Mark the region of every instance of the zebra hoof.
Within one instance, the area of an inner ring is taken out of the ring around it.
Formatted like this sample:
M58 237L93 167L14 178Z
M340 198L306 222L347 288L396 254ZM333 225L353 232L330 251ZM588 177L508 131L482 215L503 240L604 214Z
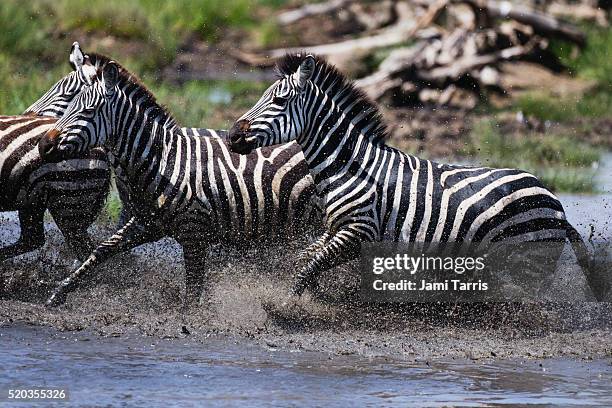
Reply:
M66 286L63 281L58 288L56 288L52 294L45 303L45 307L50 308L58 307L66 302L68 290L67 291Z

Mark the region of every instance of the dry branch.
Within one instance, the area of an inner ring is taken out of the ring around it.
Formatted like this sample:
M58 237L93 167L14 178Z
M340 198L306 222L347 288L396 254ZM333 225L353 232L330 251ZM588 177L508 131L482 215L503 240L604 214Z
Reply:
M429 26L444 8L447 4L449 0L440 0L435 2L430 6L425 14L420 18L416 22L408 16L408 12L399 8L400 19L397 23L373 35L344 41L336 43L326 44L308 47L299 47L275 49L267 52L263 55L240 53L235 53L234 56L243 62L258 66L269 66L276 60L287 54L301 52L313 53L322 56L330 56L351 53L357 55L362 55L377 49L395 45L406 41L413 37L419 30ZM405 5L402 3L397 3L398 8Z
M429 103L444 104L472 108L483 92L503 92L498 64L511 60L532 61L557 72L562 67L556 56L548 50L549 38L559 38L583 46L586 36L575 26L536 9L506 1L485 0L386 0L380 3L360 2L356 0L330 0L324 3L308 5L279 15L279 24L287 25L309 16L334 13L343 8L364 33L362 37L333 43L312 46L275 49L262 54L233 53L236 58L251 65L268 66L288 53L305 52L326 56L331 62L349 70L353 67L354 62L380 48L396 46L412 39L417 41L413 46L394 49L372 74L356 81L356 85L364 90L371 98L395 104ZM576 3L563 3L565 8L545 3L540 9L552 9L559 13L570 11ZM602 10L590 10L584 3L580 9L588 15L601 16Z
M608 22L605 10L602 8L594 7L591 5L582 3L572 4L567 4L559 2L554 2L547 7L546 11L554 17L565 18L569 18L581 20L587 20L594 21L601 26L608 26Z
M300 20L311 16L330 13L335 11L347 5L353 1L350 0L331 0L324 3L307 4L297 9L284 12L277 16L277 20L280 25L287 25L292 24Z
M356 84L372 98L378 100L384 98L394 104L430 103L447 104L462 103L463 107L473 107L483 88L501 92L499 74L495 67L501 62L512 60L533 60L543 56L542 49L545 43L540 36L529 36L522 25L515 25L502 29L491 29L475 31L459 28L442 38L418 43L414 46L394 50L380 65L377 71L368 77L358 80ZM541 63L547 63L542 59Z
M474 9L486 14L490 17L495 18L511 19L523 24L531 26L537 34L549 37L552 36L573 42L581 46L585 46L586 37L577 27L571 24L563 22L551 16L531 9L524 6L513 4L508 1L498 2L490 0L453 0L454 3L464 3L469 5Z

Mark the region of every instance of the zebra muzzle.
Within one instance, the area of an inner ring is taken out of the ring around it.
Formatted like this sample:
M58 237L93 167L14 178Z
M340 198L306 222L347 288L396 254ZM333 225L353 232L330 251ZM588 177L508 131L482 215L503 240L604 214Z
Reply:
M229 147L232 152L242 154L248 154L256 148L258 147L256 138L250 133L250 121L242 119L236 122L229 131Z
M61 132L56 129L51 129L39 140L38 145L39 153L43 161L49 162L61 161L60 152L57 146L57 139Z

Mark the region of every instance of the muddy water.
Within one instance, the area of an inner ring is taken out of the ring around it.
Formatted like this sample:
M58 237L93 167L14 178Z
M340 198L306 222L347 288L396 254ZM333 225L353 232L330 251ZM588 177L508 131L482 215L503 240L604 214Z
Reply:
M42 386L67 388L71 404L166 406L230 405L248 402L249 406L282 406L300 404L327 406L370 405L382 406L394 404L428 406L487 406L522 405L609 406L612 402L612 369L608 361L547 360L473 361L462 360L405 362L391 359L338 356L306 351L289 352L270 347L264 348L243 339L213 337L200 344L187 339L168 340L138 336L121 338L101 337L87 332L61 333L52 329L19 325L0 327L0 339L3 347L0 390L12 387Z
M595 177L595 183L598 189L598 193L591 195L567 194L561 194L560 197L565 209L569 220L575 226L583 236L587 237L592 234L597 238L612 240L612 153L607 153L602 156L601 163Z

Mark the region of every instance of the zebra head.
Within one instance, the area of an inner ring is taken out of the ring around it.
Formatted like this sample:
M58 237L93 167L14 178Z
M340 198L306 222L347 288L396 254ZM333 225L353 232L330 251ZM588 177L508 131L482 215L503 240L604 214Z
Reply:
M67 108L64 114L55 124L40 140L38 145L40 154L44 162L56 162L81 155L94 147L101 146L105 143L107 138L112 134L112 123L106 107L112 103L111 99L117 92L116 86L119 79L119 67L111 60L103 66L99 67L91 85L84 88L72 101Z
M73 70L72 72L61 79L56 83L39 99L26 109L24 115L31 115L60 117L73 99L81 90L85 86L90 85L96 73L95 67L91 63L89 57L82 52L78 42L74 42L71 49L69 60Z
M237 153L246 154L259 147L285 143L299 138L307 125L305 107L310 93L314 88L311 80L315 75L318 59L311 55L298 55L286 56L281 65L277 65L277 72L279 79L268 88L258 102L234 124L229 133L231 150Z

